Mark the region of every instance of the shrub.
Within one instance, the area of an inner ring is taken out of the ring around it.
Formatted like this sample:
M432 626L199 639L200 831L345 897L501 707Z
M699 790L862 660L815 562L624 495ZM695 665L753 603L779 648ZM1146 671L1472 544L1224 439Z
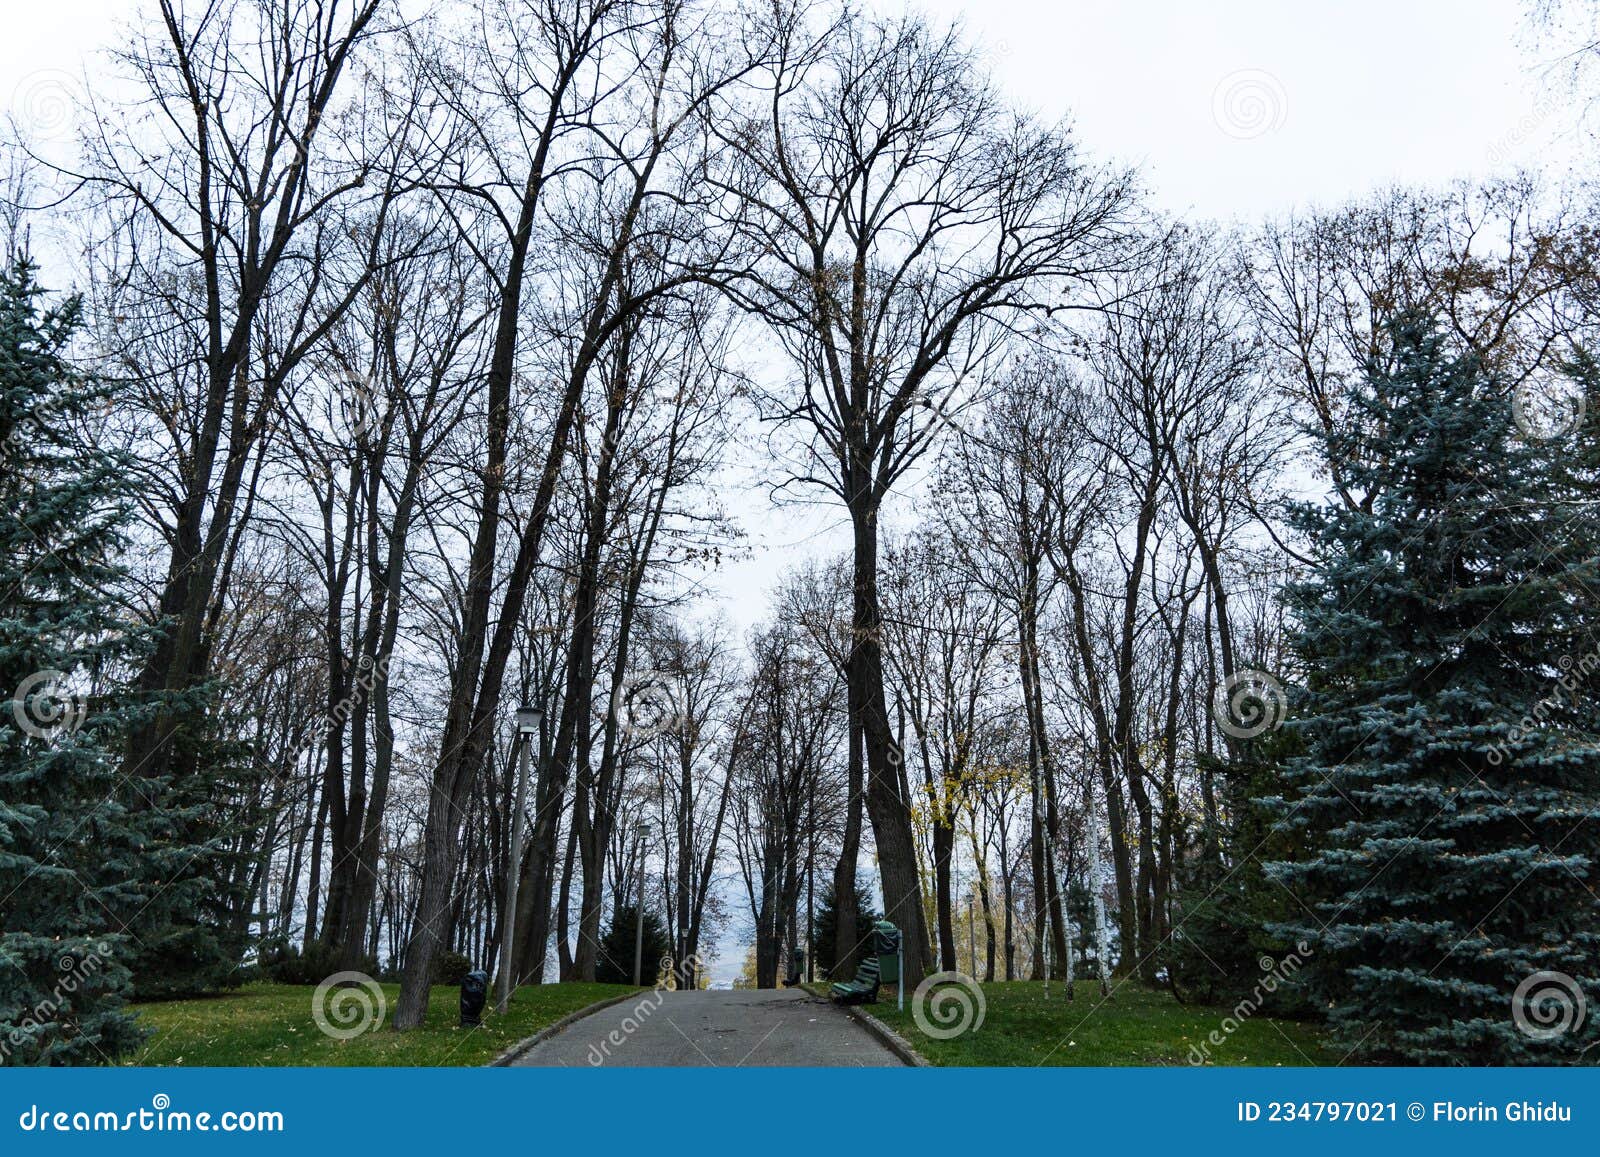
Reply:
M432 984L456 986L461 984L466 974L473 970L474 966L470 958L460 952L447 951L437 954L432 967Z
M357 960L353 966L344 961L338 949L321 941L313 941L303 950L280 939L262 944L257 967L262 978L278 983L292 985L318 985L337 972L355 970L377 978L380 971L377 960L370 957Z

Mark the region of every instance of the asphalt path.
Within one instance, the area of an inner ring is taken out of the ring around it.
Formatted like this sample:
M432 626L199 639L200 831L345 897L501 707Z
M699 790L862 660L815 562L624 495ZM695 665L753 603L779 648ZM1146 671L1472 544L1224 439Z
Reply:
M651 991L599 1010L536 1045L512 1063L517 1066L676 1066L900 1066L904 1063L844 1011L799 989L751 990Z

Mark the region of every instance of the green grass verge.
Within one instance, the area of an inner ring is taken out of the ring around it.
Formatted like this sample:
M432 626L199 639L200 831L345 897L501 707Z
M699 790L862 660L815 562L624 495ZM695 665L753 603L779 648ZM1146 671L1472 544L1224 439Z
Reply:
M1341 1057L1327 1049L1316 1026L1258 1015L1237 1021L1231 1034L1223 1026L1232 1009L1178 1004L1169 992L1124 982L1103 1000L1097 982L1078 982L1073 1001L1066 1000L1064 984L1051 982L1048 998L1039 982L1004 982L983 984L987 1010L980 1030L946 1040L930 1038L915 1025L909 1004L905 1012L897 1011L893 987L883 988L879 1003L867 1007L936 1066L1160 1066L1193 1064L1197 1054L1207 1063L1232 1066L1297 1066L1337 1064ZM1219 1046L1209 1038L1214 1031L1223 1039Z
M459 990L453 986L434 986L423 1028L400 1034L389 1029L398 996L398 985L382 985L387 1006L382 1025L349 1040L333 1039L322 1031L312 1016L314 987L255 983L232 993L210 998L134 1005L140 1024L151 1032L143 1048L128 1061L136 1065L171 1066L476 1066L486 1064L506 1048L567 1015L597 1001L634 991L630 985L576 984L525 986L514 992L504 1018L493 1014L492 997L480 1028L459 1029ZM358 991L349 993L352 1011Z

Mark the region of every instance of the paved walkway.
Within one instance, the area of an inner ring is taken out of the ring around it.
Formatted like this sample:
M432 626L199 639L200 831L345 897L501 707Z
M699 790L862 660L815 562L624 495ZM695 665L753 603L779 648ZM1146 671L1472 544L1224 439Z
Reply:
M561 1033L538 1044L513 1063L522 1066L898 1066L903 1062L843 1011L798 989L763 990L651 991L623 1001L577 1021Z

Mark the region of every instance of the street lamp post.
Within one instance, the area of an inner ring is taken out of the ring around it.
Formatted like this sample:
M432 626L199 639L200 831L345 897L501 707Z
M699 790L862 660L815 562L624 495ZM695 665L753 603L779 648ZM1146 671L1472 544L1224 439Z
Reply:
M969 952L971 975L976 980L977 974L975 925L973 895L974 882L969 881L969 893L967 899L967 908L969 939Z
M635 945L633 971L633 984L640 987L642 983L643 915L644 891L644 867L642 851L642 831L635 837L634 858L637 875L636 882Z
M516 798L513 817L512 841L506 879L501 961L497 1010L502 1015L506 1012L513 981L516 913L524 833L524 821L531 750L538 739L544 713L540 708L524 704L515 710L519 747Z

